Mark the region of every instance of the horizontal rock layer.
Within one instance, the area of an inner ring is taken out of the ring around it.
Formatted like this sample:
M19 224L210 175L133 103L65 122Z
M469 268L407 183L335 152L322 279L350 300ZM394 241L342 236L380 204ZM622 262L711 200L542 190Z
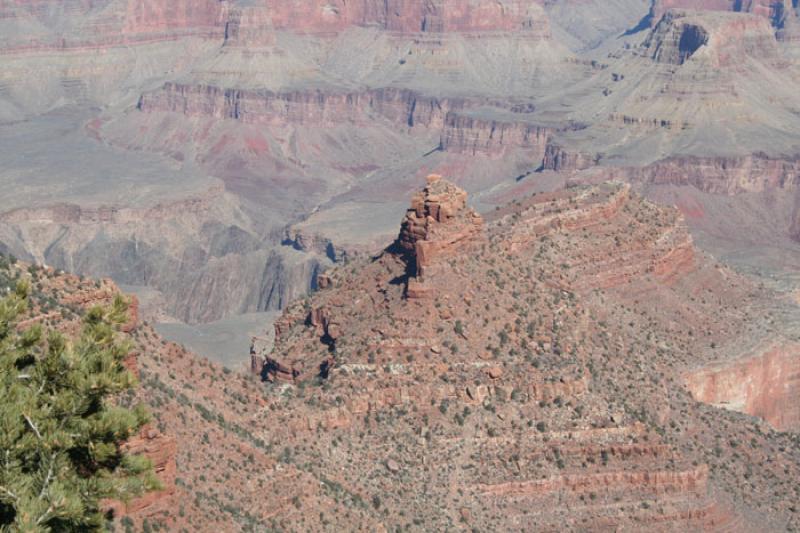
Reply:
M375 27L386 31L406 34L456 32L468 34L490 32L520 32L536 38L550 38L548 19L540 5L520 0L504 0L488 4L467 0L437 0L426 2L402 0L351 2L340 0L298 3L290 1L268 2L262 0L243 4L236 0L99 0L14 0L0 4L0 19L38 26L37 32L6 35L6 50L69 49L169 40L181 37L194 36L224 40L230 44L266 44L272 42L271 32L280 31L313 34L335 34L351 27Z

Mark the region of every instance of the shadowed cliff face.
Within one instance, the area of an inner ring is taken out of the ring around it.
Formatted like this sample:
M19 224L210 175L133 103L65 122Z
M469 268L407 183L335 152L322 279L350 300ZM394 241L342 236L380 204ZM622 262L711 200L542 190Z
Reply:
M708 35L703 28L690 25L683 28L678 45L678 47L680 54L680 63L682 63L694 54L697 50L708 42Z
M151 315L169 317L190 323L208 322L244 313L280 309L289 302L311 290L317 274L331 263L324 255L303 254L285 247L276 242L263 241L235 226L226 226L204 218L201 227L175 227L172 221L162 224L144 220L123 225L101 222L94 224L55 224L42 234L35 233L42 220L14 222L13 227L28 234L25 240L12 246L10 251L22 258L33 258L55 267L97 276L110 277L123 284L154 289L161 294L155 308L147 310Z

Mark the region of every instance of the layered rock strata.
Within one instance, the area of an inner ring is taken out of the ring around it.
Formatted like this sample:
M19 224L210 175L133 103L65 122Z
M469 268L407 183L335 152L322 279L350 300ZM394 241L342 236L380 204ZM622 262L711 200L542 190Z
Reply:
M725 338L751 335L765 324L749 324L762 296L746 281L695 250L679 214L640 200L626 185L610 184L525 196L490 213L481 224L467 206L464 192L436 175L415 195L396 243L381 254L328 272L319 292L287 309L277 323L275 348L264 358L253 357L254 368L269 382L267 404L257 422L275 443L304 442L307 448L294 448L295 460L311 465L352 494L377 494L391 524L411 509L430 524L456 521L480 528L593 529L643 528L720 531L753 529L753 512L774 524L791 524L792 488L783 468L800 469L800 458L788 448L777 452L779 434L763 431L757 421L695 401L684 387L684 370L708 358L708 346ZM742 507L753 491L740 488L746 470L768 512ZM404 495L427 486L427 501L410 503ZM319 452L334 447L321 463ZM767 457L780 453L780 465Z

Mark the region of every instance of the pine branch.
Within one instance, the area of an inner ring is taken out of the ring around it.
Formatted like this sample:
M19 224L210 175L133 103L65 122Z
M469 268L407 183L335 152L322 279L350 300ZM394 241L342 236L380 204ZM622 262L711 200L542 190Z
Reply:
M18 496L16 494L5 487L4 486L0 486L0 491L4 493L15 501L18 500Z
M52 503L45 512L41 515L39 517L36 522L37 525L41 525L48 517L48 516L54 509Z
M26 421L34 432L40 441L44 439L43 438L38 429L31 419L26 415L23 415Z
M55 454L52 454L50 458L50 462L47 474L39 495L39 498L42 498L47 490L50 483L52 479L53 471L53 466L55 462Z

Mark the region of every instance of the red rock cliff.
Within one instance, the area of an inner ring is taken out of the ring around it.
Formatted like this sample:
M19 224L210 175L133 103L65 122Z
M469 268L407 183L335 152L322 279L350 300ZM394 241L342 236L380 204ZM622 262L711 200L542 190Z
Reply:
M521 0L505 0L493 2L481 2L473 0L431 0L423 2L416 0L397 0L354 2L343 0L315 0L301 3L284 1L272 3L267 7L269 19L276 29L310 33L331 33L340 31L352 26L372 26L398 33L449 32L523 31L534 35L549 36L549 29L545 14L539 5Z
M796 400L800 391L800 345L792 343L776 343L757 354L699 370L687 377L687 384L694 397L699 401L738 411L762 418L778 430L795 430L800 428L800 406Z

